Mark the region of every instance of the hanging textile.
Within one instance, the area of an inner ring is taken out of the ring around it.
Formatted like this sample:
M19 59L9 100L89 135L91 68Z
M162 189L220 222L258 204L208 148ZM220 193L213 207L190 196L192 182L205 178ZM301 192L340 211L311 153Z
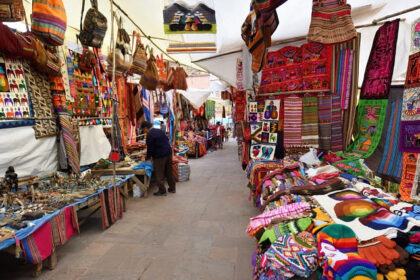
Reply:
M411 29L411 38L410 53L412 54L420 51L420 18L419 18L413 22Z
M337 68L337 74L335 88L335 92L341 96L341 109L347 110L349 106L350 99L351 93L353 70L353 64L354 50L350 50L346 49L347 50L341 50L338 55Z
M51 223L47 222L30 235L28 237L21 240L21 247L23 250L24 256L26 261L32 264L36 264L40 263L48 257L50 256L53 250L53 244L51 228L50 224Z
M418 184L415 180L418 175L416 177L416 172L418 165L418 153L403 153L403 158L402 162L403 168L401 180L399 188L399 193L401 196L401 200L411 201L411 195L414 183L416 185L415 189L418 189Z
M141 90L142 94L142 99L143 109L146 121L151 122L151 118L150 107L149 99L147 94L146 89L142 88Z
M389 181L399 183L401 179L402 169L402 153L399 149L399 138L401 114L402 109L403 87L391 87L386 115L384 123L384 128L381 139L374 153L365 161L368 167L379 176Z
M393 72L396 50L396 46L398 37L399 23L399 18L393 21L384 23L378 30L375 35L369 59L366 67L365 74L360 94L360 98L365 99L383 99L388 98Z
M114 143L111 143L112 148L112 152L119 153L120 155L120 160L123 160L125 156L125 153L123 145L123 139L122 137L120 125L118 113L118 103L114 101L113 106L113 110L112 119L113 125Z
M354 142L346 151L358 158L366 158L370 156L375 150L381 138L384 124L388 101L387 99L377 100L371 100L361 99L359 103L357 123L359 131Z
M342 113L340 107L341 100L340 95L336 93L332 93L331 97L332 99L332 107L331 114L332 112L331 133L331 150L334 151L342 151L343 149L342 125Z
M332 129L331 131L332 115L332 100L330 95L318 96L318 102L319 134L319 148L322 150L331 150L331 135Z
M206 119L209 120L215 117L215 101L209 100L207 100L205 104L205 111Z
M33 120L29 120L26 118L34 117L34 113L30 96L28 93L27 86L25 79L25 75L28 75L27 71L25 70L21 61L17 59L8 59L10 58L0 56L0 103L2 106L0 113L0 128L8 128L22 126L31 126L35 123ZM4 121L3 118L9 118L20 118L22 120L10 121L11 120Z
M303 97L303 106L302 129L302 146L307 147L311 147L318 148L319 144L318 120L318 101L317 97Z
M80 159L78 149L73 134L73 127L72 120L69 114L61 113L59 116L59 120L61 131L61 138L64 143L65 151L66 156L73 173L80 174Z
M286 97L284 103L284 143L285 147L302 147L302 98L298 97Z

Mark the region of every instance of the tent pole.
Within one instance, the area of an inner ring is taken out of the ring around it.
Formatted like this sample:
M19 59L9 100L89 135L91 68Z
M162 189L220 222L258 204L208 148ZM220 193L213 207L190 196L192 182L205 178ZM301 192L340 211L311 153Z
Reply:
M411 8L403 10L399 12L394 13L380 18L376 19L372 21L373 24L377 24L377 23L396 16L411 12L412 11L420 9L420 5L418 5Z

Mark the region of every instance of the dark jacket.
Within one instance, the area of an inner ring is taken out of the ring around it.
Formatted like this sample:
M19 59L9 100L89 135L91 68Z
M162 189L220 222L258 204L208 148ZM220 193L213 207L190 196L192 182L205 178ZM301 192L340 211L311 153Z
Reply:
M146 139L147 149L147 158L162 158L171 155L172 151L170 144L168 139L163 131L159 129L151 128L148 134Z

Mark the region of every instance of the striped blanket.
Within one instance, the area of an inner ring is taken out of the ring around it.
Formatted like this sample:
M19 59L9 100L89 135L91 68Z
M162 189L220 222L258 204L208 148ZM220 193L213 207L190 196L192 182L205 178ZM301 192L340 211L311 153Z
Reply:
M319 144L318 121L318 101L317 97L303 97L303 106L302 129L302 146L307 147L311 147L318 148Z
M337 93L341 96L341 109L348 109L350 100L352 85L353 62L354 54L354 50L345 49L347 50L341 50L338 55L337 68L336 86L335 91Z
M211 42L205 42L201 43L170 43L167 49L167 52L172 54L177 53L193 53L191 52L198 53L213 53L217 51L217 48L215 43Z
M331 134L332 112L332 100L330 95L326 95L324 96L319 96L318 99L319 133L319 148L323 150L331 150Z
M298 97L285 97L284 114L284 147L302 147L302 98Z
M340 106L340 101L341 99L339 94L333 93L332 96L332 112L331 133L331 150L334 151L342 151L343 149L343 145L342 124L342 114Z

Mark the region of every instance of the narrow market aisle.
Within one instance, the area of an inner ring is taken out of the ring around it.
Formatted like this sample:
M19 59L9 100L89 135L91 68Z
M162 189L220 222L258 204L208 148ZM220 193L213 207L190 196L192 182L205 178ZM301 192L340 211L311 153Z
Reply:
M152 279L158 280L177 279L183 280L210 279L215 280L230 279L248 279L252 278L251 257L256 245L245 232L249 219L257 213L255 208L247 200L248 194L246 177L238 161L236 141L225 144L225 149L214 152L199 159L190 159L191 171L190 181L177 184L177 194L169 194L165 197L150 196L146 199L131 200L123 218L106 231L102 231L100 216L91 218L81 226L81 234L73 238L64 246L58 249L58 265L52 272L45 269L39 279L139 279L143 280ZM28 271L24 274L10 274L9 280L28 275Z

